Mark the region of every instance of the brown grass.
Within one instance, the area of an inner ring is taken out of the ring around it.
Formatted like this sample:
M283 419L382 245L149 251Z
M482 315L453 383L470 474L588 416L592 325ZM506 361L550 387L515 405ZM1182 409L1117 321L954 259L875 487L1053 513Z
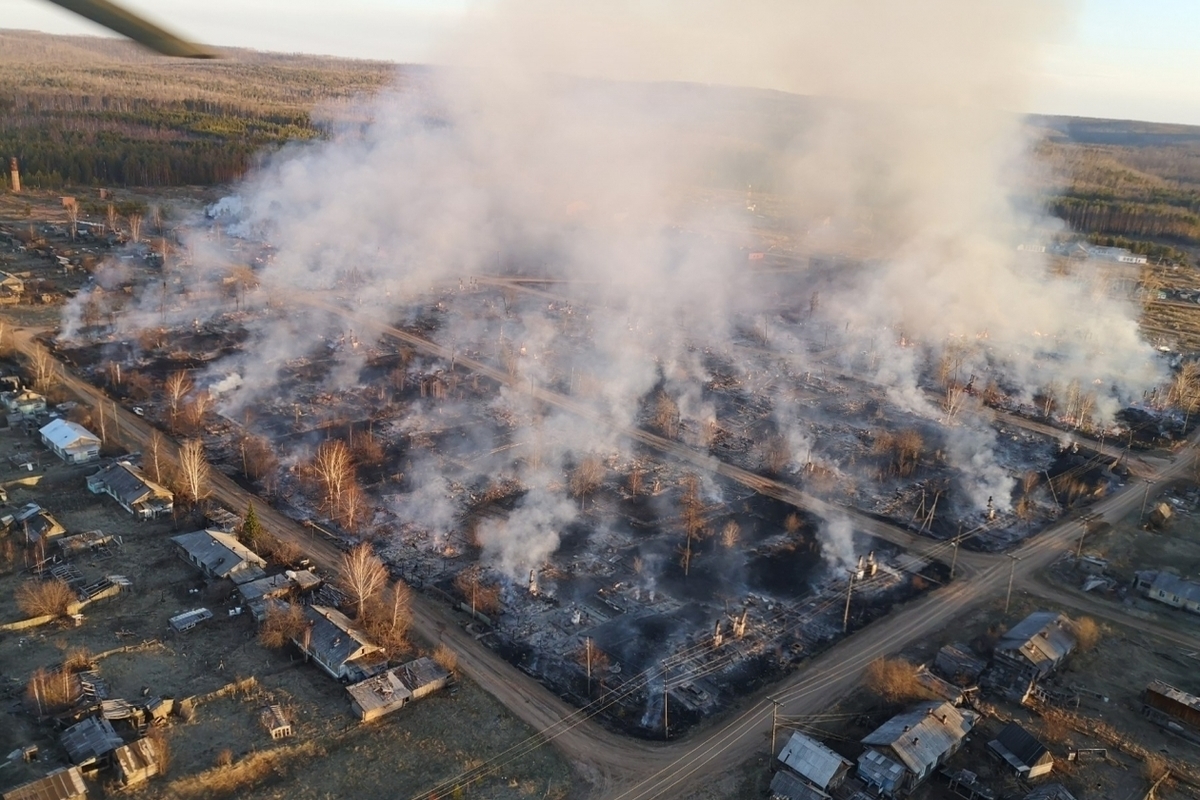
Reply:
M228 753L228 762L172 782L167 787L166 795L181 800L215 800L243 795L246 791L273 775L284 774L290 764L301 761L310 762L324 754L317 742L307 741L278 748L250 753L237 761L233 760L232 751L225 750L218 754L218 762Z
M871 662L864 673L864 685L872 692L887 702L892 703L929 699L931 694L917 681L917 667L905 659L886 659L880 658Z
M29 580L16 589L16 601L21 611L30 617L49 615L56 616L65 616L69 605L76 600L74 593L66 583L60 580L43 581L39 580Z
M229 748L223 748L217 755L214 762L216 767L231 767L234 761L234 756L232 750Z
M440 643L434 651L432 657L435 662L452 674L456 674L458 666L458 656L456 652L444 643Z
M1079 649L1083 652L1092 652L1103 637L1102 630L1097 622L1089 617L1080 617L1072 623L1072 630L1078 642Z

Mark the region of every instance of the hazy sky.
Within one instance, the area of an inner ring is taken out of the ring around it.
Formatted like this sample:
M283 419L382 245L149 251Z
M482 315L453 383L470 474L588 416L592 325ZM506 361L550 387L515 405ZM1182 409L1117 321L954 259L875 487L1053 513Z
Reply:
M1063 31L1062 43L1047 55L1041 93L1029 111L1200 124L1200 3L1195 0L1076 0L1078 11L1073 30ZM131 7L191 38L214 44L290 52L305 52L412 62L428 60L442 31L486 0L337 0L333 3L310 0L124 0ZM40 0L0 0L0 27L33 29L57 33L103 33L101 28Z

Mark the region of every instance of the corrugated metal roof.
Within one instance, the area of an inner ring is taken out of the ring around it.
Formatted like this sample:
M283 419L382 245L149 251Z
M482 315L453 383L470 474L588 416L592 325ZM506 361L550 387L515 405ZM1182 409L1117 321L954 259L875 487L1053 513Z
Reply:
M1048 671L1051 666L1059 662L1075 648L1076 640L1069 627L1069 621L1065 615L1056 612L1044 611L1031 614L1008 631L996 646L997 650L1014 656L1019 653L1040 671Z
M169 490L150 480L139 470L125 461L113 464L87 479L90 486L103 487L126 505L131 506L152 496L174 497Z
M58 449L66 449L74 445L85 443L99 445L101 440L81 425L62 418L58 418L39 429L39 434Z
M937 764L938 760L958 744L974 726L977 716L974 712L959 709L948 702L931 701L919 704L909 711L894 717L862 740L863 745L890 748L909 770L917 774Z
M40 779L19 786L4 793L3 800L75 800L86 797L87 789L81 770L76 766L57 770Z
M827 788L840 769L850 766L850 762L817 741L799 732L794 732L779 754L778 759L795 772L822 789Z
M338 668L360 655L372 652L378 652L382 649L376 645L343 614L335 609L325 606L313 605L305 608L306 615L312 624L311 631L308 637L308 648L312 654L331 667Z
M858 771L863 777L878 786L897 786L904 775L905 767L877 750L869 749L861 754L858 761Z
M783 798L787 800L827 800L828 795L813 788L797 777L784 771L778 771L772 779L770 786L772 797Z
M108 720L97 717L90 717L65 730L61 736L61 742L71 761L76 764L84 764L111 752L123 744L121 737L117 734Z
M242 564L249 564L264 568L266 561L236 540L234 536L219 531L203 530L172 537L172 541L176 543L196 561L203 565L204 569L217 577L225 578Z
M1147 685L1147 691L1156 693L1188 707L1196 711L1200 712L1200 697L1187 693L1172 686L1162 681L1156 680Z
M1183 579L1165 572L1159 572L1151 584L1151 591L1162 591L1187 601L1200 603L1200 585Z
M993 741L989 742L989 747L995 751L1015 768L1033 768L1050 755L1046 747L1017 723L1011 721Z

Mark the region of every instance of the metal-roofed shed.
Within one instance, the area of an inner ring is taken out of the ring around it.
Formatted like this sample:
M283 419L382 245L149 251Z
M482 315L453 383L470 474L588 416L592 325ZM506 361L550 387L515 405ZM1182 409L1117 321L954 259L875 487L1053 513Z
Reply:
M1025 778L1035 778L1049 773L1053 770L1054 759L1047 747L1015 722L1010 722L1001 731L995 739L988 743L988 748L998 757L1012 768L1016 775Z
M772 800L828 800L829 795L817 789L789 772L781 770L773 776L770 786Z
M840 784L851 767L851 762L831 750L821 743L799 732L794 732L782 749L778 757L780 762L812 785L822 790L833 788Z
M80 769L75 766L56 770L39 779L21 785L7 791L2 796L3 800L82 800L87 797L87 787Z
M64 730L61 735L60 740L72 763L81 767L87 767L98 763L124 743L108 720L101 717L90 717Z

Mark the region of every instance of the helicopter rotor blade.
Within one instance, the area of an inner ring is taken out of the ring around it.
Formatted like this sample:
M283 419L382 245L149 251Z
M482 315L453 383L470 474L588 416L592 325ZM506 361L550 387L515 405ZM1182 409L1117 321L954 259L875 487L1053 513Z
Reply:
M49 0L57 5L95 22L164 55L186 58L218 58L216 53L201 46L187 41L171 33L130 11L108 0Z

